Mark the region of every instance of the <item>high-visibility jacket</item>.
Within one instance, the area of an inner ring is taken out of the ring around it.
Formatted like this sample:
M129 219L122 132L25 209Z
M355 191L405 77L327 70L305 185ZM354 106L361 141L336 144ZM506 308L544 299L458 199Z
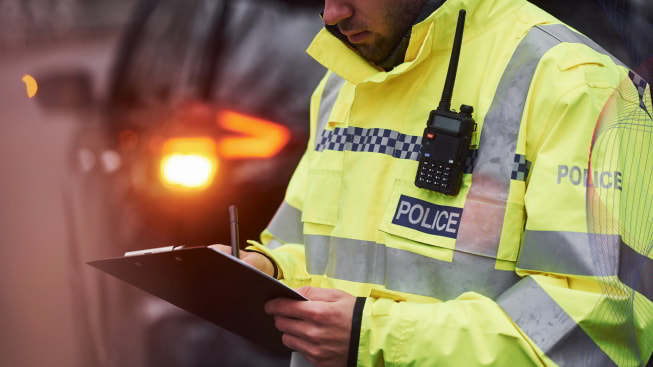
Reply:
M653 352L653 292L649 281L626 281L634 263L651 270L651 253L642 253L623 241L618 231L589 235L587 210L588 152L602 108L619 87L634 90L635 75L593 42L524 0L449 0L426 19L413 27L404 62L388 72L376 68L326 30L321 30L307 51L329 70L313 94L310 113L311 131L308 147L291 180L284 201L262 237L262 245L252 242L254 248L274 259L285 282L294 287L306 285L340 289L365 299L357 353L358 366L489 366L558 365L565 366L644 365ZM477 127L459 195L448 196L414 186L423 131L430 112L438 106L448 66L459 9L468 11L452 106L473 105ZM616 307L620 297L607 295L598 280L606 280L633 292L637 307L633 317L626 307ZM619 189L624 183L623 173L596 173L606 188ZM640 102L652 112L649 88L639 79ZM596 266L596 257L607 260L607 266ZM593 246L596 237L606 246Z

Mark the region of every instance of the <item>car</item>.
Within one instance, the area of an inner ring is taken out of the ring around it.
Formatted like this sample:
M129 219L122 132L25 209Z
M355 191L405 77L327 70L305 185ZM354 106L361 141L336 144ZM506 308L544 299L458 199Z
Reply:
M147 0L140 3L121 43L113 70L106 105L106 131L123 164L114 178L124 190L118 199L131 217L140 224L137 231L126 237L126 250L159 244L200 245L229 241L228 205L236 205L239 211L241 239L256 239L282 201L285 188L294 168L306 147L308 136L308 109L311 92L326 71L303 52L322 25L319 15L321 3L316 1L212 0Z

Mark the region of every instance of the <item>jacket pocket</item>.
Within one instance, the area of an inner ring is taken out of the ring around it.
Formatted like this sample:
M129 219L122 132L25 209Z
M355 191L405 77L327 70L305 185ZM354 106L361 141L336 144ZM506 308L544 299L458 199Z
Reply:
M319 224L335 226L338 216L338 210L340 198L342 175L341 171L331 170L309 170L307 177L306 190L304 198L304 207L302 213L302 222L309 222Z
M377 228L385 233L425 244L454 250L462 212L461 204L464 199L457 197L449 197L442 194L418 188L411 182L404 180L396 179L381 222Z

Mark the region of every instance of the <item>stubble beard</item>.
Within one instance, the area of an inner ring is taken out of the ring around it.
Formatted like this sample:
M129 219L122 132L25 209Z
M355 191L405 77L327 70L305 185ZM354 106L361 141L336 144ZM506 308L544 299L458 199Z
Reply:
M351 44L359 53L364 58L376 64L378 64L387 59L394 50L399 44L402 39L412 27L425 1L391 1L384 18L389 34L385 35L379 34L374 34L374 40L369 44Z

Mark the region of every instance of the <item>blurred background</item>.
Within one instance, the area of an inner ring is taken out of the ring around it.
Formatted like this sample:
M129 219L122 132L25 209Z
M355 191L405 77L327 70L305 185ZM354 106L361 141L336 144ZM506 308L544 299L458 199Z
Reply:
M287 356L273 356L220 329L84 265L89 260L119 256L126 251L168 245L200 245L228 242L227 205L239 205L242 239L256 239L281 201L287 182L306 145L308 134L308 98L325 71L303 52L321 26L319 0L0 0L0 295L0 366L287 366ZM653 2L646 0L539 0L535 3L582 31L649 80L653 79Z

